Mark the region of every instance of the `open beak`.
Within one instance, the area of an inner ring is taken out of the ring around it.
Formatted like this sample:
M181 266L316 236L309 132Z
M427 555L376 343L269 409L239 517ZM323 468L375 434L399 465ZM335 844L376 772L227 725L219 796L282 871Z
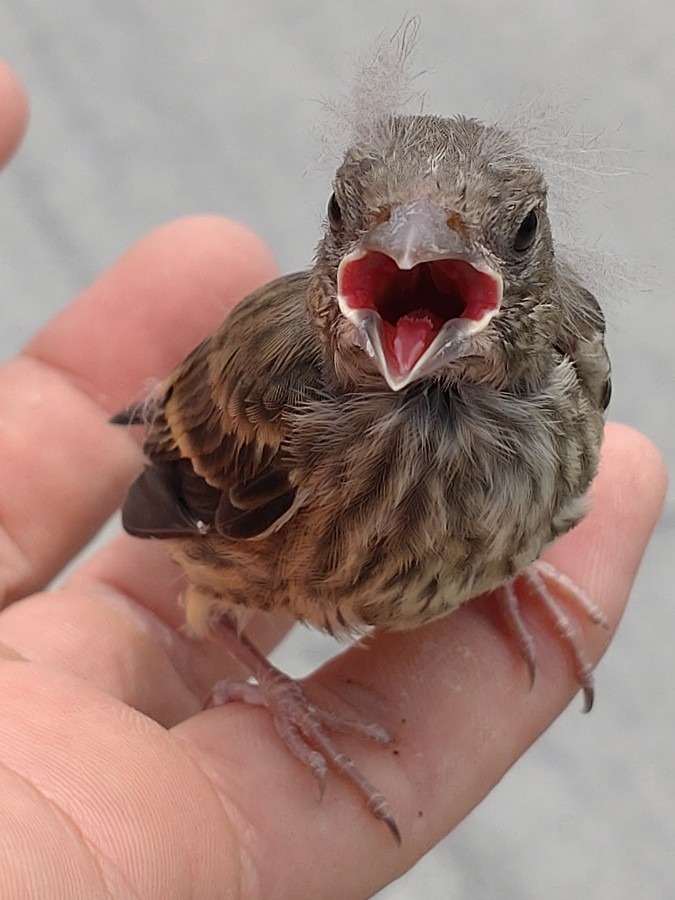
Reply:
M447 363L462 356L472 335L482 331L500 308L503 289L502 278L468 242L459 217L422 198L392 208L388 219L375 225L341 261L337 272L337 297L341 313L354 324L359 341L367 353L373 357L391 389L397 391L414 381L432 374Z

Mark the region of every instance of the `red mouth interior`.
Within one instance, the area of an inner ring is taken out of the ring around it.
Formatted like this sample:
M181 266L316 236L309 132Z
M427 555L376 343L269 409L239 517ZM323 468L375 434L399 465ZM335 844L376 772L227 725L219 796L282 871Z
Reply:
M496 309L499 301L496 281L464 260L447 259L421 263L409 270L399 269L395 261L383 253L369 252L344 267L340 286L341 294L351 309L372 309L378 312L382 320L382 344L389 366L400 375L407 374L434 340L445 323L461 318L479 321L487 311Z

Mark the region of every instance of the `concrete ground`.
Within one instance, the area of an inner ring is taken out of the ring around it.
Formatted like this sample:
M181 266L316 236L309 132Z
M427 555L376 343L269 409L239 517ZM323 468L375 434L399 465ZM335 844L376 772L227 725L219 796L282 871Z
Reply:
M557 199L568 212L566 233L607 311L615 377L612 415L650 434L672 464L675 459L674 301L675 147L675 8L669 1L497 0L395 0L385 3L254 0L241 4L204 0L140 3L135 0L70 0L61 4L26 0L6 0L0 7L0 53L17 68L32 96L32 126L20 156L0 182L0 352L7 357L43 322L141 235L167 219L196 211L214 211L241 219L266 237L286 272L309 263L327 198L330 169L315 163L320 151L310 134L322 127L317 98L341 95L355 56L410 12L423 16L418 61L428 111L510 119L522 104L553 109L546 128ZM672 493L617 639L598 671L598 703L590 719L579 716L576 702L457 831L400 881L381 892L383 900L421 897L492 900L625 900L673 897L675 874L675 691L673 573L675 502ZM297 670L310 665L322 648L303 644L284 657ZM562 138L571 122L588 151L580 155L565 150L575 139Z

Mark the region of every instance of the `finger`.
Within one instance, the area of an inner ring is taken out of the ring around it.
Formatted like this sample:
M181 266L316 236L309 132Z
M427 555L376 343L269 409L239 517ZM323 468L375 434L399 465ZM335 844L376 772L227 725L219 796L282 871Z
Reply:
M0 165L4 165L10 159L18 145L26 129L28 118L28 102L23 87L12 70L4 61L0 60L0 108L2 112L0 119Z
M272 273L272 259L256 238L240 226L210 216L179 221L160 229L136 246L37 335L20 355L4 365L0 373L0 453L4 462L0 471L0 582L6 603L44 585L85 544L118 505L129 482L142 461L130 430L109 426L107 415L143 394L150 376L162 376L200 339L215 327L232 303Z
M191 744L230 804L246 816L262 896L282 882L287 896L325 896L325 872L314 860L350 859L349 866L340 867L340 897L366 896L401 873L472 809L567 703L576 690L568 662L554 636L533 609L526 611L537 640L541 664L534 688L529 692L526 668L480 607L471 604L445 619L408 634L378 634L367 651L354 647L326 666L308 682L311 695L330 708L341 711L338 697L361 715L378 719L398 735L397 745L388 751L344 738L344 749L355 757L360 768L391 800L403 837L403 848L396 847L386 829L373 822L357 797L339 780L330 778L322 804L318 802L311 774L290 757L277 738L267 712L237 704L200 714L173 730ZM594 508L586 520L555 547L555 564L573 576L602 607L615 626L663 500L665 481L663 465L649 441L624 426L608 427L601 471L594 488ZM596 661L607 646L608 633L594 625L586 629L588 651ZM285 863L297 846L312 845L311 862L288 869ZM266 847L275 845L284 870L273 867Z
M84 898L168 898L242 896L236 889L244 874L231 820L198 764L166 730L83 683L51 669L21 663L0 661L0 790L3 813L0 823L0 877L3 897Z
M74 572L58 591L37 594L4 610L0 617L0 643L25 659L76 676L142 712L167 728L202 710L212 684L227 675L241 676L241 672L217 643L193 640L183 632L184 614L178 598L184 583L178 568L171 563L163 542L141 541L121 534ZM287 629L289 620L261 615L250 623L257 644L265 651L277 644Z

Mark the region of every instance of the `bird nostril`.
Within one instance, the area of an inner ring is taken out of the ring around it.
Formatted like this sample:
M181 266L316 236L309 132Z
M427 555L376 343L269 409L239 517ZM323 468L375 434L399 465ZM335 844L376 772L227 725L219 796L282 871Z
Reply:
M467 231L466 224L458 212L453 212L447 217L446 221L447 227L454 231L466 237Z
M391 208L388 206L384 207L381 207L376 213L374 217L374 224L380 224L385 223L389 221L391 217Z

